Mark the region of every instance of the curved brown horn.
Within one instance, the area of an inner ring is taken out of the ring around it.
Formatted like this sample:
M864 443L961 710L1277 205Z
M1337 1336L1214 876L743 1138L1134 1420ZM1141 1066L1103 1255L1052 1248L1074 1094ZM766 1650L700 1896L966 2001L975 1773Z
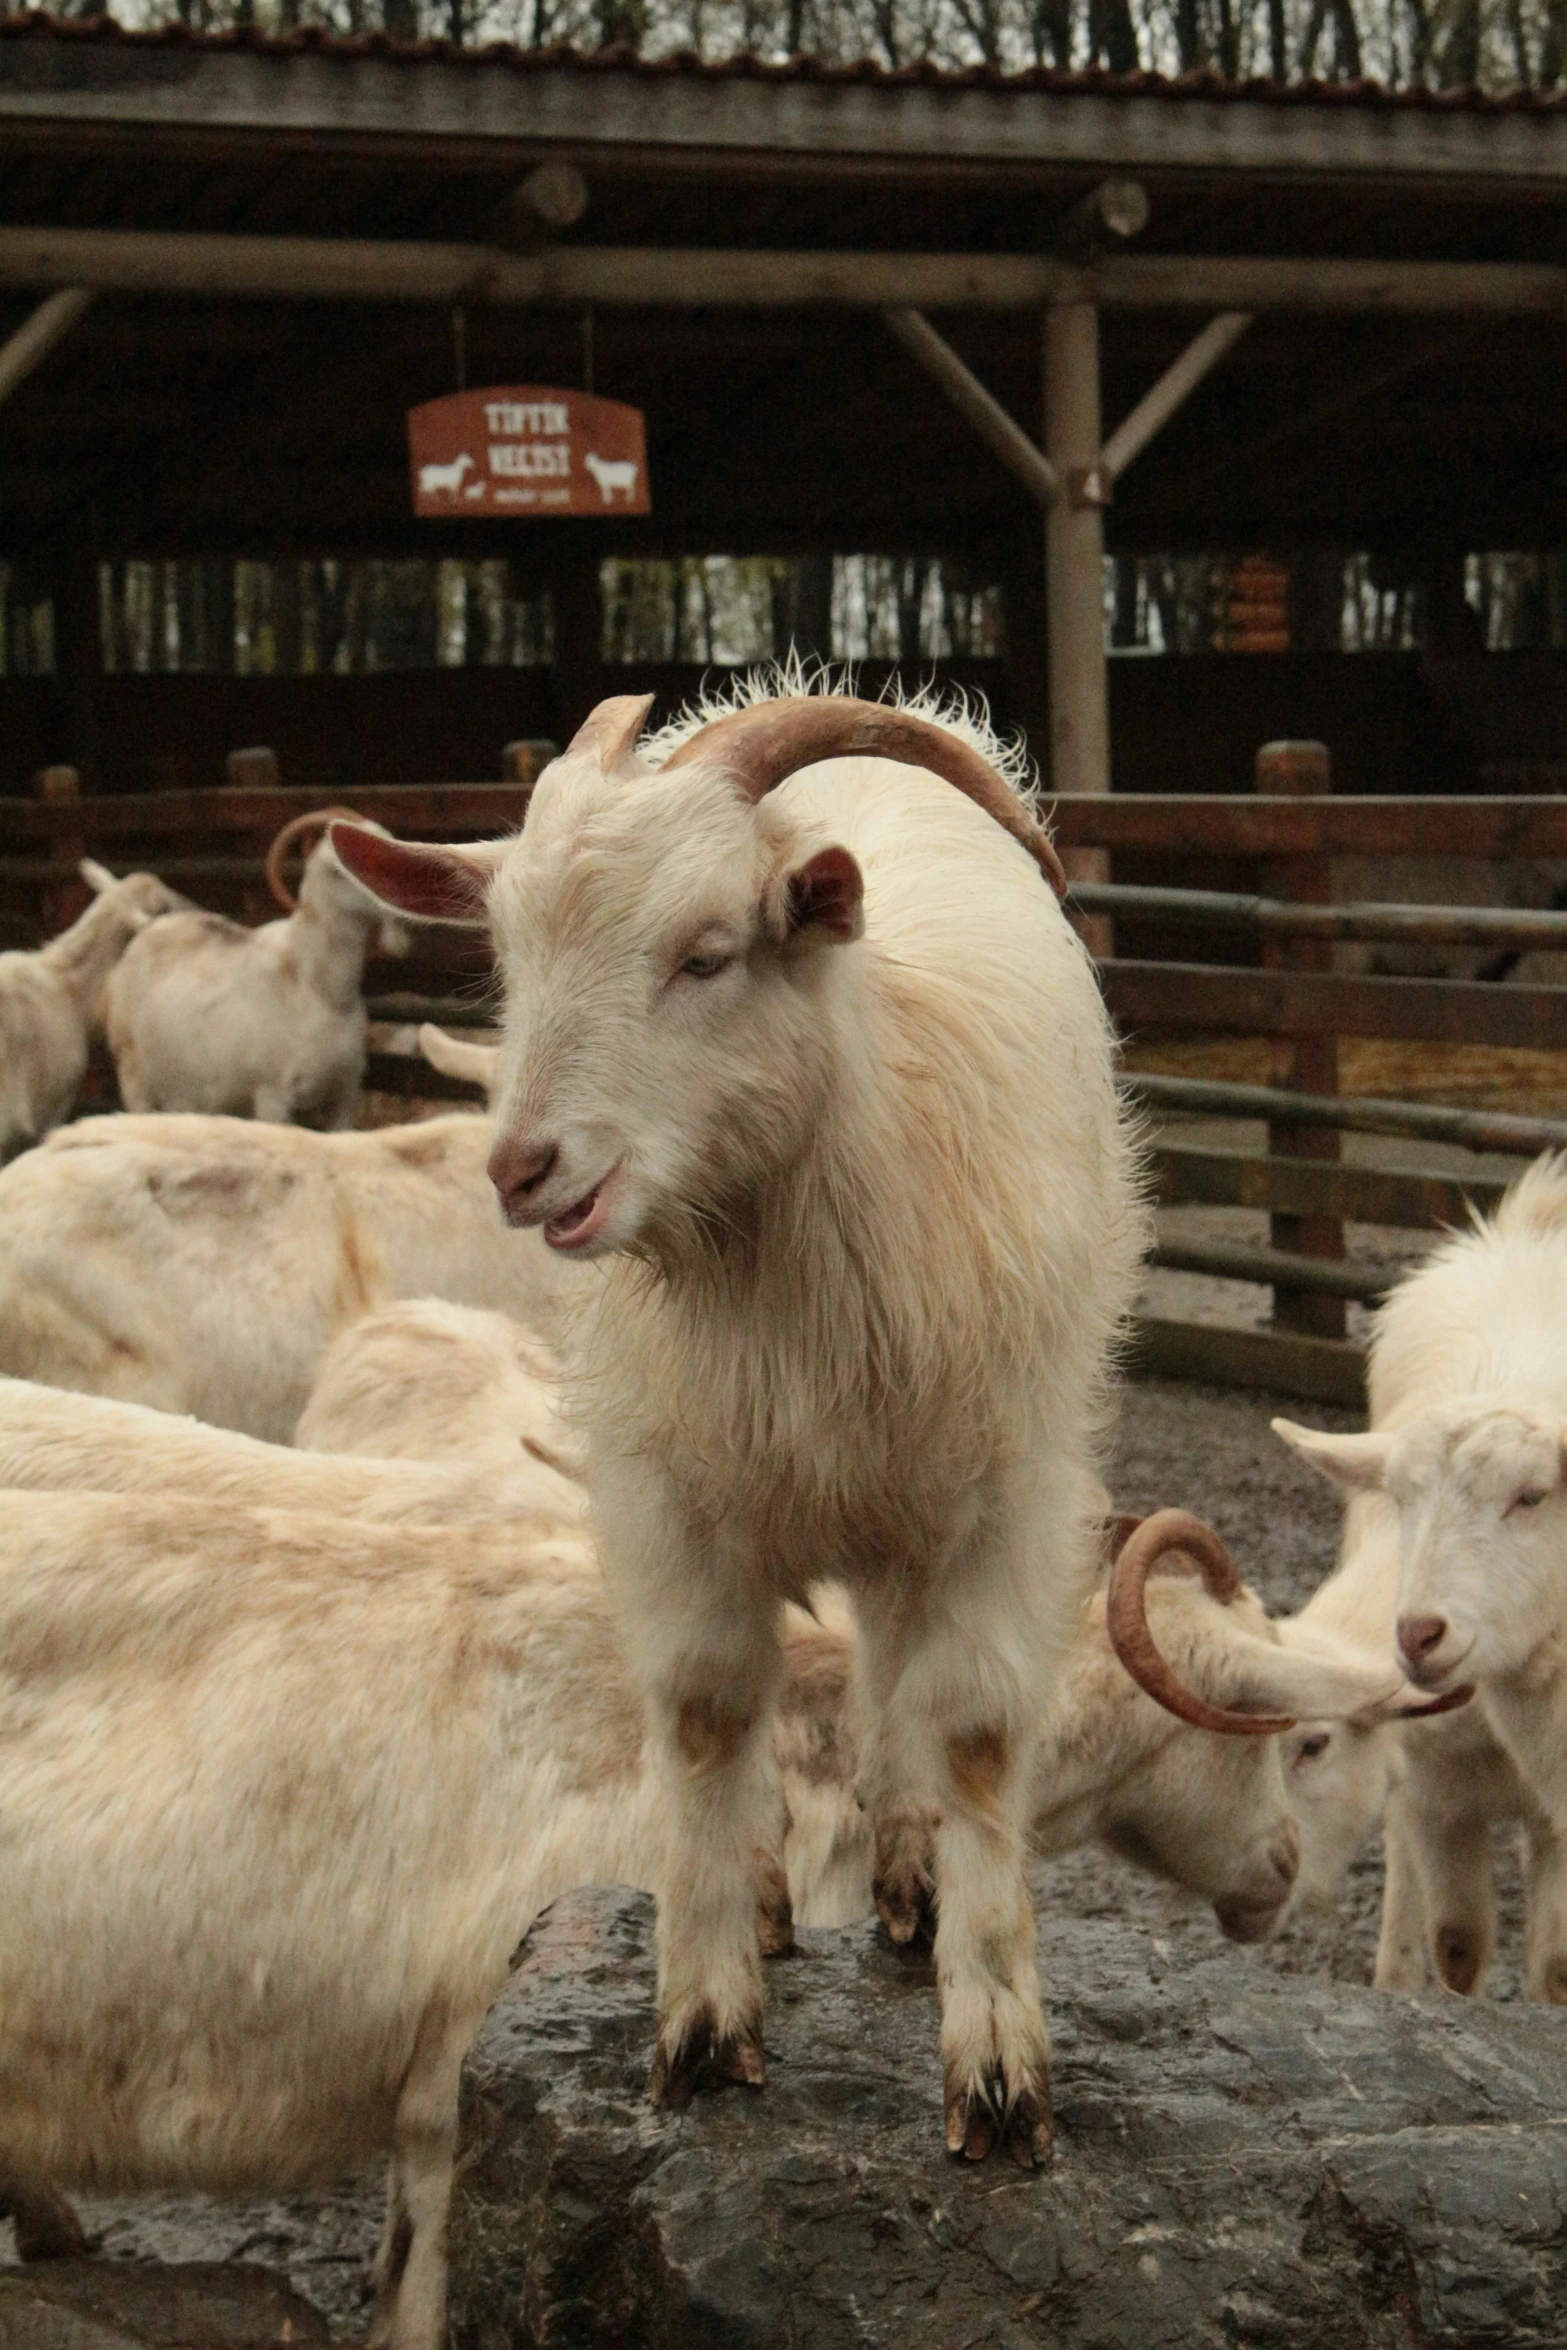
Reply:
M636 696L612 696L600 702L573 735L564 755L568 758L591 752L596 754L607 774L631 757L655 698L652 693Z
M751 799L758 800L799 769L834 756L873 756L926 769L943 777L988 813L1033 856L1058 896L1066 894L1066 877L1047 833L979 751L941 726L898 708L841 695L782 697L728 713L693 733L665 762L665 771L702 762L724 766Z
M332 806L303 813L288 820L276 835L268 851L265 868L268 885L276 901L289 913L297 909L298 900L288 889L283 877L283 863L287 850L300 835L310 831L324 831L333 821L346 820L362 825L368 821L359 812L342 806Z
M1185 1688L1155 1644L1146 1613L1146 1582L1160 1560L1174 1551L1183 1553L1196 1562L1208 1593L1226 1605L1244 1588L1236 1564L1217 1532L1190 1512L1165 1508L1144 1521L1126 1538L1112 1570L1107 1601L1107 1630L1117 1656L1132 1678L1166 1710L1195 1727L1231 1735L1270 1735L1294 1727L1294 1718L1251 1715L1211 1704Z
M1420 1720L1454 1711L1468 1704L1475 1696L1476 1684L1459 1684L1449 1691L1425 1704L1408 1708L1400 1712L1397 1717L1398 1721Z

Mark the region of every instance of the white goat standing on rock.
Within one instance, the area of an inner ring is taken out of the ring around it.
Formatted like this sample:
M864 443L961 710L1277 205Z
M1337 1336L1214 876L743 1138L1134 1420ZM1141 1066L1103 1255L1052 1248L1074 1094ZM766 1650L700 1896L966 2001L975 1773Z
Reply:
M1352 1494L1342 1575L1356 1562L1386 1587L1385 1619L1410 1678L1435 1695L1475 1684L1479 1705L1453 1722L1403 1729L1387 1828L1388 1874L1377 1982L1414 1989L1432 1968L1454 1990L1479 1991L1495 1944L1495 1898L1489 1828L1498 1821L1523 1824L1527 1986L1530 1997L1567 2004L1567 1373L1567 1160L1547 1157L1522 1176L1490 1219L1441 1246L1395 1290L1376 1316L1370 1367L1371 1433L1337 1436L1275 1421L1276 1432Z
M156 919L188 908L189 902L149 873L134 873L118 880L103 867L84 859L79 870L96 895L78 920L39 950L0 952L0 1163L38 1140L68 1116L87 1068L90 1040L104 983L132 941Z
M268 880L289 914L254 931L211 912L191 912L143 939L119 962L108 992L108 1038L127 1110L221 1113L335 1129L352 1127L363 1080L367 1019L361 991L364 965L374 939L384 955L406 952L407 932L369 901L323 839L308 858L296 902L282 881L282 854L298 831L325 825L332 810L293 819L275 839L268 860Z
M947 2146L977 2160L1002 2138L1028 2163L1051 2144L1047 2054L1022 1836L1041 1699L1059 1673L1096 1569L1110 1353L1136 1291L1147 1226L1130 1138L1115 1096L1112 1038L1090 964L1043 878L1061 870L993 741L968 721L823 695L766 700L671 730L657 770L635 756L646 700L603 703L535 789L521 836L478 848L418 849L335 824L341 859L383 901L415 916L489 922L505 981L505 1023L492 1175L508 1216L566 1255L612 1258L573 1335L596 1529L664 1773L671 1835L659 1907L658 2099L680 2105L701 2085L764 2080L761 1971L750 1869L760 1758L778 1674L777 1607L826 1574L850 1585L864 1633L877 1726L866 1785L877 1832L877 1903L897 1938L912 1938L930 1890L923 1834L930 1798L940 1806L934 1858Z

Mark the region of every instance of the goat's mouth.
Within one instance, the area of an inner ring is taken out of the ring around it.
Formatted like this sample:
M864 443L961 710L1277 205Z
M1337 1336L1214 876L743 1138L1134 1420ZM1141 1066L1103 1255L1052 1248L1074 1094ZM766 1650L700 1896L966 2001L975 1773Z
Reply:
M567 1208L550 1217L544 1224L544 1238L551 1248L562 1253L572 1253L587 1246L600 1235L609 1215L611 1186L618 1169L613 1167L592 1189Z
M1213 1904L1218 1924L1226 1939L1243 1944L1253 1944L1269 1938L1290 1900L1290 1888L1286 1888L1276 1895L1253 1898L1221 1895Z
M1442 1659L1402 1660L1403 1669L1409 1682L1428 1697L1453 1696L1455 1706L1459 1701L1456 1696L1459 1676L1475 1645L1475 1636L1471 1636L1456 1654Z

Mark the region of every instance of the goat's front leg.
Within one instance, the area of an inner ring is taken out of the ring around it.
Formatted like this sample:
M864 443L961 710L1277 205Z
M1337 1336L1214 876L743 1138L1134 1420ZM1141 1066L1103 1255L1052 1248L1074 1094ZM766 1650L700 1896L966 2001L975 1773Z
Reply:
M1541 1816L1529 1816L1524 1834L1523 1865L1525 1904L1525 1960L1527 1996L1532 2000L1567 2006L1567 1842L1558 1823Z
M367 2342L371 2350L446 2350L447 2236L453 2173L461 2063L479 2019L458 2030L448 2020L432 2018L421 2035L397 2104L385 2226L374 2269L375 2305Z
M935 1828L936 1969L940 1996L946 2140L950 2152L979 2161L1000 2141L1024 2167L1049 2160L1052 2142L1048 2046L1038 1978L1035 1921L1024 1869L1024 1826L1042 1698L1051 1664L1049 1637L1004 1619L1008 1611L982 1570L954 1583L917 1643L888 1701L896 1716L911 1819L921 1797L933 1797L940 1811Z
M1406 1813L1408 1799L1403 1790L1395 1788L1388 1796L1382 1823L1385 1867L1379 1935L1373 1975L1373 1987L1416 1994L1427 1988L1430 1977L1430 1944L1420 1880L1412 1845L1412 1829Z
M692 1530L664 1490L600 1471L592 1490L601 1551L632 1667L643 1689L663 1801L663 1846L658 1885L658 2038L650 2088L655 2103L681 2109L697 2090L734 2082L760 2088L765 2081L761 1955L758 1931L756 1857L759 1834L768 1834L768 1742L779 1670L778 1604L761 1565Z

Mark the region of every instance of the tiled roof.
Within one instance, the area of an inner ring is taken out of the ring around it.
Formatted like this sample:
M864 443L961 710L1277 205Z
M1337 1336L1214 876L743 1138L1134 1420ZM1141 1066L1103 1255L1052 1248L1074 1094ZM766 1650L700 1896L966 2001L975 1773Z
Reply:
M18 42L109 43L131 49L188 50L206 54L238 53L284 61L301 55L347 61L372 58L409 69L438 64L469 70L619 76L640 79L872 86L889 90L927 88L1005 93L1164 99L1174 106L1195 102L1259 102L1282 108L1418 112L1442 115L1555 115L1567 110L1567 91L1391 88L1372 80L1278 82L1265 78L1231 79L1207 70L1173 77L1145 71L1126 74L1099 68L1068 70L1040 66L1011 72L983 64L951 69L927 61L892 69L870 58L842 64L811 56L771 59L744 54L714 60L686 50L649 58L622 44L588 52L562 45L533 50L499 42L467 47L439 38L404 44L381 32L347 37L314 26L277 34L246 27L199 33L177 22L143 30L106 18L59 18L31 10L19 16L0 15L0 46Z

